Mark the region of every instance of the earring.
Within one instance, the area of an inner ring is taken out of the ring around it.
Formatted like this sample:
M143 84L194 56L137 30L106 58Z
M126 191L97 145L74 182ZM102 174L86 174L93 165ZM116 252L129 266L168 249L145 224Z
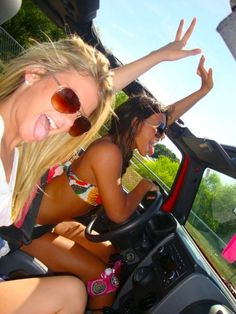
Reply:
M32 85L31 84L28 80L25 80L25 84L28 86Z

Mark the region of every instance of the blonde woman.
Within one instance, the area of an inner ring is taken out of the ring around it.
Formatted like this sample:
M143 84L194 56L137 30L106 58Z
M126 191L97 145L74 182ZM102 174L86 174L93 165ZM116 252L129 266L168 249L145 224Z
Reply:
M19 227L26 217L25 212L21 210L26 199L38 179L51 163L66 159L80 143L74 136L80 135L89 130L92 124L94 132L106 118L110 111L112 95L111 73L109 71L109 64L106 58L76 36L53 43L38 44L31 48L12 62L6 69L0 80L0 138L1 142L0 155L0 226L8 226L14 223ZM69 276L45 278L34 278L14 281L4 281L0 283L0 301L1 313L30 313L84 313L87 299L83 283L75 277ZM0 237L0 255L3 256L9 252L9 247L7 242ZM20 148L23 158L18 165L19 147L23 143L31 143L28 147ZM15 205L12 212L12 197L16 181L16 188ZM63 132L63 136L57 137ZM19 170L17 174L17 165Z

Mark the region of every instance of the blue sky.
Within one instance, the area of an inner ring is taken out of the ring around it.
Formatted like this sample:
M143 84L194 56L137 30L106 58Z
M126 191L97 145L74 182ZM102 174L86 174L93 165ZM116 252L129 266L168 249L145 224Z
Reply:
M228 0L152 0L100 0L100 7L95 22L98 27L103 42L124 64L132 61L174 40L175 35L180 19L183 18L187 27L195 15L197 19L197 25L186 48L201 48L206 60L206 67L212 67L214 75L214 89L191 110L181 117L195 135L214 139L222 143L236 146L236 63L234 59L216 28L221 21L232 12ZM139 78L142 83L164 104L170 104L182 98L199 88L201 79L195 74L200 56L196 56L174 62L165 62L157 66Z

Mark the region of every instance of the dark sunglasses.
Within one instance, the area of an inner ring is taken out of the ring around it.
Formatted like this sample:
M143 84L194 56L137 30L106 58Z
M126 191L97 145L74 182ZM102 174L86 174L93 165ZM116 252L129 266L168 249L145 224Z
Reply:
M73 137L79 136L85 133L90 130L91 126L91 124L89 120L86 116L82 115L80 111L81 105L79 98L75 92L70 88L64 87L62 86L54 75L52 75L52 76L56 82L59 87L59 89L52 95L51 100L52 105L55 110L61 113L66 114L72 114L77 112L78 113L78 117L77 117L69 131L69 134Z
M156 128L156 135L155 133L156 137L157 137L161 136L166 133L168 128L167 127L165 123L161 122Z

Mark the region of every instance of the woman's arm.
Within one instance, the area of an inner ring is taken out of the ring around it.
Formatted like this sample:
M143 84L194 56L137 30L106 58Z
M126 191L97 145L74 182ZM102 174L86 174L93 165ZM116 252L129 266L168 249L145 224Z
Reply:
M96 180L96 182L102 202L104 208L109 219L116 223L121 223L131 216L136 209L146 193L151 190L158 190L158 188L152 181L144 179L130 192L127 194L123 191L121 179L122 157L119 148L115 145L111 143L104 143L100 142L99 144L93 147L93 152L90 148L91 164Z
M135 61L128 64L114 69L114 75L113 82L115 90L120 90L139 77L139 76L147 71L154 66L164 61L173 61L181 59L186 57L195 55L200 53L202 51L199 49L193 49L189 50L183 49L186 45L194 29L196 22L196 18L194 18L191 23L184 35L182 35L184 20L181 20L175 37L174 41L162 47Z
M168 109L169 114L168 117L168 125L170 125L192 107L202 98L213 88L213 83L212 70L211 68L207 71L204 66L205 59L203 55L200 59L197 70L197 74L201 77L201 85L199 89L199 90L180 100L169 106Z

